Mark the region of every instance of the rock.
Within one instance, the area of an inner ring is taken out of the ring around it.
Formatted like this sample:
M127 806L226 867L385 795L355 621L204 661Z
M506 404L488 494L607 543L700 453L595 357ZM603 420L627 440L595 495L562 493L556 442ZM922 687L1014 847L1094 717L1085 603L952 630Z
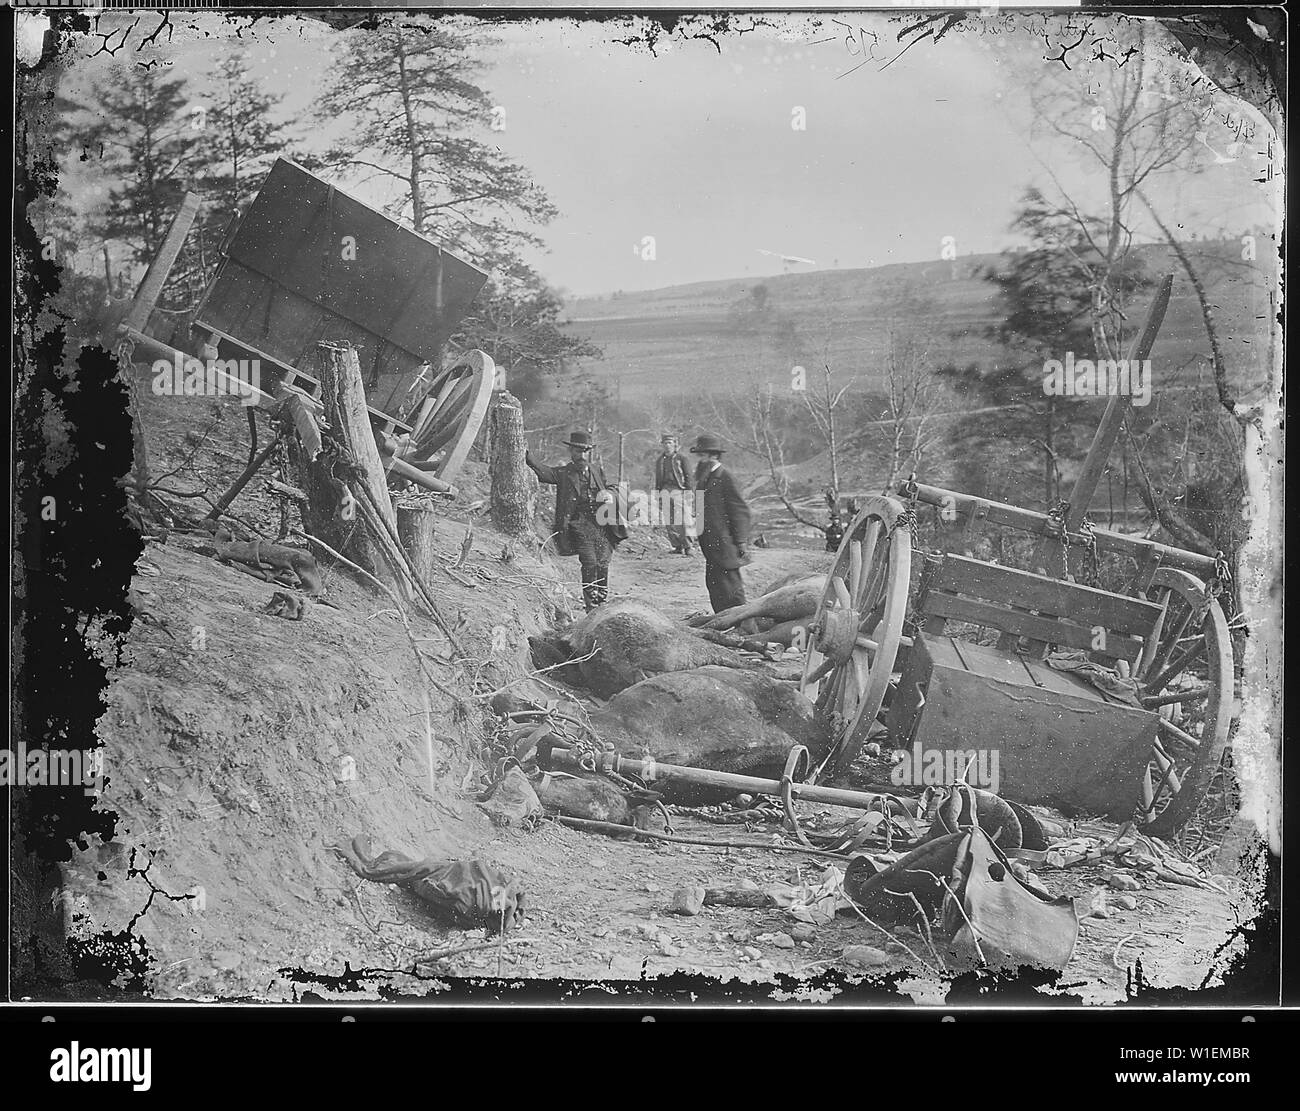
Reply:
M675 945L670 942L665 940L660 942L659 950L662 955L669 957L677 957L681 956L681 950Z
M757 966L762 969L769 970L773 968L773 965L771 961L766 959L761 959L757 961Z
M1099 918L1104 919L1111 917L1110 911L1107 905L1107 898L1105 889L1099 887L1094 893L1090 905L1087 917Z
M668 912L689 916L699 915L705 895L705 888L701 886L680 888L676 890L668 907Z
M843 948L840 959L845 963L859 967L879 967L891 963L888 955L882 951L865 945L854 945Z
M1109 878L1108 882L1110 887L1116 890L1123 891L1135 891L1141 889L1141 884L1135 877L1123 872L1115 872Z
M794 684L783 683L761 672L708 666L651 677L616 694L605 706L591 714L592 728L625 757L642 758L645 750L662 763L779 779L792 743L805 746L816 763L827 751L828 739L816 723L812 705L799 694ZM690 805L710 805L723 802L733 793L726 789L665 781L661 786L665 800Z
M790 930L791 937L797 942L809 942L815 939L816 931L814 927L808 924L801 923Z
M533 787L518 767L512 767L501 780L494 785L488 795L477 805L487 814L493 825L499 828L519 827L542 813L542 805Z
M1138 907L1138 901L1134 896L1125 894L1114 897L1112 901L1114 906L1127 910L1136 910Z
M569 637L575 657L592 656L580 662L579 667L584 683L601 698L608 698L650 677L713 665L728 667L741 667L737 654L688 632L649 606L636 602L620 602L598 607L577 623Z
M735 797L734 801L738 809L749 809L752 805L754 800L752 795L745 793L741 793Z
M622 825L630 822L631 809L626 795L609 779L596 773L579 772L571 774L546 776L538 779L536 796L546 810L574 817Z
M751 932L747 930L742 929L733 931L730 934L731 939L736 942L742 944L748 943L751 937Z
M779 949L793 949L796 945L794 938L791 935L781 932L774 935L772 939L772 944Z
M744 954L754 960L759 960L762 956L762 952L758 948L751 946L745 946L743 950Z

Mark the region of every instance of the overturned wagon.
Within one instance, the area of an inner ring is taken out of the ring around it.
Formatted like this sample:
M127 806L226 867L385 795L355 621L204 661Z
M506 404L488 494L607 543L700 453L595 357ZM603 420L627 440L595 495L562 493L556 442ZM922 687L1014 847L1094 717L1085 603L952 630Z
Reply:
M198 211L198 197L188 194L123 323L124 338L152 357L185 361L201 356L208 366L258 366L254 391L260 405L273 409L288 395L297 395L316 418L321 414L319 352L322 343L353 347L363 374L370 420L391 475L436 490L447 490L467 456L482 425L497 377L491 359L480 350L445 356L453 332L488 278L482 271L290 161L279 158L240 218L232 218L214 274L175 349L150 332L152 309Z
M869 737L888 737L923 761L932 753L996 753L1001 792L1022 801L1051 803L1126 818L1132 814L1147 832L1167 835L1194 813L1227 744L1234 694L1233 656L1227 621L1218 600L1221 560L1093 527L1086 511L1131 399L1116 394L1110 400L1068 504L1045 514L907 480L893 497L870 498L844 534L809 631L801 687L833 735L833 768L845 772ZM919 505L935 506L951 517L1017 529L1039 537L1033 571L948 554L917 552L915 529ZM1070 552L1125 554L1136 563L1125 594L1073 582ZM1129 358L1148 357L1169 302L1172 276L1163 282Z

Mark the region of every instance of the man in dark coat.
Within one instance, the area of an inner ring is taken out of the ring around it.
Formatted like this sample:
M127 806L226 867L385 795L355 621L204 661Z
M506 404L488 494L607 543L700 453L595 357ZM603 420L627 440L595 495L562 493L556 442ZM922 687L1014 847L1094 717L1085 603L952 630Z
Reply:
M730 472L720 464L725 449L719 437L701 433L690 452L700 457L695 476L697 488L703 492L703 522L699 534L699 545L706 562L706 584L714 612L746 603L746 597L739 568L749 562L747 550L751 527L751 512ZM753 632L752 621L737 627L743 633Z
M695 482L691 463L678 449L678 439L670 433L665 433L661 438L663 449L655 464L654 487L662 520L674 552L686 555L692 554L693 544L688 513L689 494L695 491Z
M570 448L570 462L556 466L547 466L534 461L529 451L525 459L541 483L557 486L553 534L557 552L563 556L577 555L580 562L585 607L589 611L606 602L608 587L608 565L614 549L627 535L624 513L620 507L616 489L608 484L602 469L589 461L593 443L589 433L577 431L565 442Z

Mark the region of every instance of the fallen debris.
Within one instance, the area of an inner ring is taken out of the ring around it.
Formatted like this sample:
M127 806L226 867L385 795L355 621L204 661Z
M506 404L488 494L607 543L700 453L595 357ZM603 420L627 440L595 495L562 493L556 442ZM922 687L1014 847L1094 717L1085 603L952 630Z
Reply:
M699 914L705 902L706 894L706 889L701 886L679 888L675 893L668 907L668 912L688 916L695 916Z
M462 927L484 926L490 934L509 931L523 915L526 897L519 881L479 860L447 861L428 858L417 860L391 850L372 856L367 836L357 835L350 843L334 846L334 851L346 860L356 874L366 880L402 886L429 904L435 913Z

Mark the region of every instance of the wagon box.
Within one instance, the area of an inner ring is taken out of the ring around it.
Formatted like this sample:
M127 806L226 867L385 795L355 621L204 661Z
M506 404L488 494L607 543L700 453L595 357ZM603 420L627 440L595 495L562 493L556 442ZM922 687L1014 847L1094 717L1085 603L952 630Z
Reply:
M910 738L914 768L931 753L974 752L993 762L998 782L990 784L977 782L978 765L968 781L1024 803L1051 805L1068 812L1106 814L1120 820L1129 817L1137 800L1137 787L1157 734L1158 714L1122 701L1040 661L946 636L921 636L909 652L888 721L893 738Z
M312 369L307 363L320 341L349 341L358 351L371 406L399 417L410 384L423 363L439 366L446 342L486 281L487 275L431 240L407 228L290 161L279 158L223 245L222 261L196 313L194 329L208 332L222 348L241 347L286 368Z

